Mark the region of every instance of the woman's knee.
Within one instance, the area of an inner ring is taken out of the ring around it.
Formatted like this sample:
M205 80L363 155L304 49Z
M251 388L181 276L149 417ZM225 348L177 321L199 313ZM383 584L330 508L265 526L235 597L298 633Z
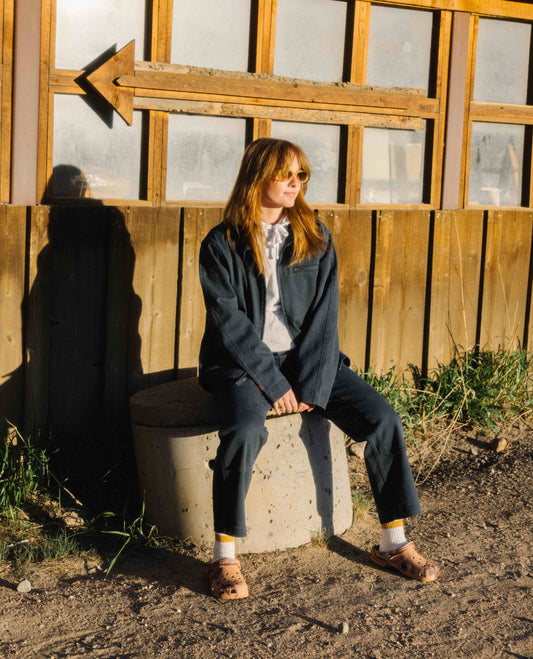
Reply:
M375 420L374 432L369 440L378 443L382 449L396 453L405 449L403 430L402 422L398 414L392 406L385 401L383 405L381 405Z
M219 434L220 438L220 443L218 455L226 468L251 469L258 454L265 443L268 435L264 422L258 420L240 419L229 425L222 428Z

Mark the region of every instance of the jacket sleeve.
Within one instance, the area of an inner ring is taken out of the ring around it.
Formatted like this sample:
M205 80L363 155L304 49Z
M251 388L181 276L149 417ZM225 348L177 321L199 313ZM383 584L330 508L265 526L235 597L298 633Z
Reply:
M253 380L272 404L290 390L291 386L276 366L272 352L261 339L253 323L244 311L239 308L239 301L232 280L232 265L226 249L222 249L215 241L203 241L200 252L200 280L203 292L208 320L219 343L231 356L236 366L240 368Z
M329 399L339 365L340 356L338 338L338 292L336 252L329 232L325 229L325 234L328 240L328 250L321 256L315 296L298 339L296 348L297 352L299 380L299 398L305 403L325 408Z

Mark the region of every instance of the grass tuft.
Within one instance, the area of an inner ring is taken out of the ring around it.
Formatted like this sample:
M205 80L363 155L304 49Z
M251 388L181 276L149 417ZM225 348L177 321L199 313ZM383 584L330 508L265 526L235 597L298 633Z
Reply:
M400 376L394 367L381 376L371 370L361 375L388 400L400 416L409 441L415 441L413 430L429 433L442 425L442 421L494 429L519 417L531 414L533 407L533 355L523 350L499 351L494 352L474 349L466 352L458 352L449 364L439 366L423 378L415 367L411 367L412 381Z

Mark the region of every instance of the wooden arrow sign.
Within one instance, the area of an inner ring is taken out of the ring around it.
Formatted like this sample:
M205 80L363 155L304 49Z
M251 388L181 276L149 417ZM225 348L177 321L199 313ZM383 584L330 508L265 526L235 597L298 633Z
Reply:
M122 76L132 76L134 72L135 41L133 39L124 47L93 72L87 76L87 80L95 90L101 94L120 115L125 120L128 125L132 125L133 115L133 98L134 92L133 88L123 87L117 85L115 81Z
M424 129L423 118L436 118L439 106L438 100L428 98L417 89L382 89L347 83L322 83L254 73L217 71L166 63L134 61L136 42L132 41L85 78L131 126L134 108L225 116L267 118L282 120L337 124L346 124L418 129Z

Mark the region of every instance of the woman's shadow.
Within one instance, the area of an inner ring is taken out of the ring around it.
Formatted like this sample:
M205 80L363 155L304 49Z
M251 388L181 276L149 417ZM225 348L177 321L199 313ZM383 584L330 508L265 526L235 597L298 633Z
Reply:
M20 366L11 372L0 388L0 418L4 424L6 418L20 429L23 435L30 436L49 450L60 479L68 477L69 489L87 505L99 500L114 479L118 488L127 486L128 496L134 496L133 488L137 488L131 445L128 403L130 395L153 382L155 374L144 375L141 362L141 342L138 327L142 304L133 287L135 256L124 214L118 209L93 199L84 173L72 164L55 167L42 202L50 205L48 210L27 209L26 289L21 307L23 334L23 356ZM32 265L31 251L39 244L38 255Z

